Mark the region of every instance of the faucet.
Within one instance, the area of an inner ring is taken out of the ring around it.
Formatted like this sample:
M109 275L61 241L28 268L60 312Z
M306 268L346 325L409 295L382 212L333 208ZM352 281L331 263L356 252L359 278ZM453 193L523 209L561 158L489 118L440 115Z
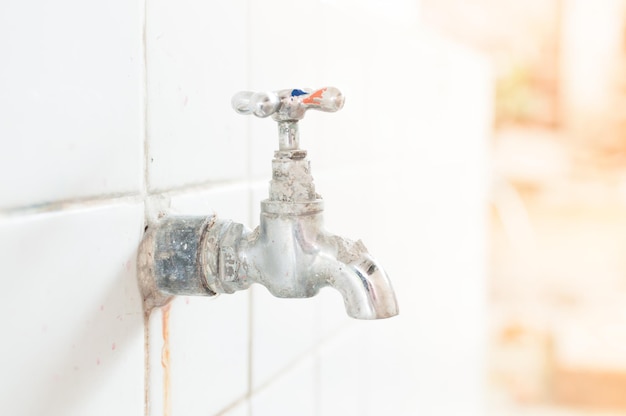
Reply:
M232 107L241 115L251 114L262 118L270 116L279 124L279 150L275 151L268 199L261 202L260 226L251 231L242 224L214 216L166 216L148 225L139 250L138 263L138 276L146 310L164 305L175 295L198 295L213 296L247 289L254 283L263 285L277 298L307 298L316 295L322 287L329 286L341 293L348 316L358 319L378 319L398 315L396 298L387 274L360 241L354 241L326 232L323 220L323 201L315 189L306 150L300 149L298 123L309 109L335 113L344 106L344 95L335 87L326 87L316 90L289 89L270 92L241 92L232 97Z

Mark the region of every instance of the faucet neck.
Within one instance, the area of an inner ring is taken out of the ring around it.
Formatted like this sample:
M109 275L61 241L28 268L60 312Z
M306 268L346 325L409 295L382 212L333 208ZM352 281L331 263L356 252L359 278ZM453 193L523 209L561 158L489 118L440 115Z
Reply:
M270 201L292 203L305 203L315 201L321 197L316 193L315 187L311 173L310 162L306 157L307 152L304 150L297 149L295 150L280 150L276 151L272 163L272 180L270 181L269 198Z
M299 148L299 126L297 120L289 120L285 121L281 121L278 123L279 133L279 148L281 151L298 150Z

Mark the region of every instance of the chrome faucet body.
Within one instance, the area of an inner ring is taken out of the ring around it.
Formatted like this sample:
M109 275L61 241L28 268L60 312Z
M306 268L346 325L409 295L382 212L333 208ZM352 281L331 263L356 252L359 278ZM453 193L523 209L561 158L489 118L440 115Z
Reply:
M312 92L289 90L263 94L241 93L233 97L233 107L242 114L252 113L263 117L272 115L279 125L279 150L275 152L268 199L261 203L260 225L252 231L241 224L215 217L166 217L149 226L139 252L139 277L146 307L162 306L174 295L202 295L211 296L248 289L253 282L263 285L275 296L286 298L305 298L313 296L323 287L330 286L341 292L348 316L359 319L374 319L391 317L399 313L394 292L386 274L360 241L353 241L328 233L323 226L323 200L316 192L305 150L299 149L298 121L309 107L333 112L343 107L343 95L333 87Z

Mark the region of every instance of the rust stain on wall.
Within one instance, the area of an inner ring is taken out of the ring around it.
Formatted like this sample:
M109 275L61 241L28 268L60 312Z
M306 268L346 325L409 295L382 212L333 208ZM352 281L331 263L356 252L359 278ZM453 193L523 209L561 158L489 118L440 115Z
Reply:
M171 413L170 386L170 367L171 362L169 338L169 324L170 308L171 304L168 304L162 308L162 333L163 343L161 361L163 369L163 416L169 416Z

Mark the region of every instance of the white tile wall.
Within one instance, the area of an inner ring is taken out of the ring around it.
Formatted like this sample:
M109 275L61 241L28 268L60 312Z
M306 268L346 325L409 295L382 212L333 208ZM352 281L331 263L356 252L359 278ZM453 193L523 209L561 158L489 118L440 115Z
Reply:
M143 121L141 76L142 70L141 27L140 9L137 3L121 0L108 1L104 3L87 3L77 0L64 0L51 3L42 1L28 2L7 0L0 7L0 54L2 61L0 68L0 115L0 141L4 148L0 154L0 208L17 208L63 200L139 191L142 177L142 125Z
M147 0L147 79L149 156L148 165L150 190L170 189L182 185L209 182L245 179L247 172L247 148L246 121L229 107L232 94L247 87L247 42L246 5L244 0L209 2L193 0L178 1L162 0Z
M321 348L319 354L319 414L327 416L362 416L368 414L367 397L371 392L365 391L369 368L367 360L366 346L361 343L364 335L363 329L354 325L344 331Z
M315 361L313 357L308 357L303 360L293 367L289 369L272 383L259 391L251 398L251 413L254 415L291 415L310 416L318 414L317 410L315 380L316 375L315 366Z
M3 353L0 357L0 400L5 414L22 415L81 415L140 414L143 407L143 316L135 275L136 250L143 228L142 206L138 204L120 204L27 216L0 222L0 251L2 255L2 279L4 286L0 296L0 324L3 329Z
M484 300L483 200L491 92L487 70L478 57L413 26L418 15L411 2L295 1L284 0L215 2L151 0L135 3L84 4L65 0L53 6L6 1L0 7L0 52L8 59L0 68L1 109L0 135L8 150L0 153L0 247L5 286L0 304L5 353L0 358L0 402L9 414L142 414L145 387L149 389L147 415L380 415L481 415ZM259 202L266 197L273 151L276 146L276 127L271 120L247 119L230 110L229 97L240 89L272 89L337 85L347 96L345 108L337 114L311 114L301 123L302 144L309 152L318 192L326 199L326 228L335 233L363 241L392 277L402 315L385 321L359 322L347 318L341 298L332 288L306 300L276 299L263 288L216 298L180 298L172 303L169 316L170 384L164 384L162 311L154 311L145 329L135 281L135 256L147 213L151 216L155 201L170 214L205 215L212 213L253 226L258 224ZM144 386L144 357L150 371ZM141 40L145 17L145 46ZM147 328L147 349L142 335Z
M248 293L242 292L227 296L222 296L216 299L194 298L179 299L172 305L170 314L171 378L170 391L172 403L172 414L191 415L215 414L224 409L240 398L246 395L248 387L249 326Z
M232 185L227 185L214 188L196 190L192 192L187 192L168 197L169 201L170 213L177 215L207 215L214 214L222 218L227 218L245 224L250 228L249 219L249 209L250 205L249 198L249 187L245 184L236 184Z
M253 297L252 308L252 345L253 349L251 367L253 387L257 388L268 381L279 372L302 357L307 353L311 353L315 343L315 316L317 299L278 299L272 296L265 288L255 286L252 293Z

